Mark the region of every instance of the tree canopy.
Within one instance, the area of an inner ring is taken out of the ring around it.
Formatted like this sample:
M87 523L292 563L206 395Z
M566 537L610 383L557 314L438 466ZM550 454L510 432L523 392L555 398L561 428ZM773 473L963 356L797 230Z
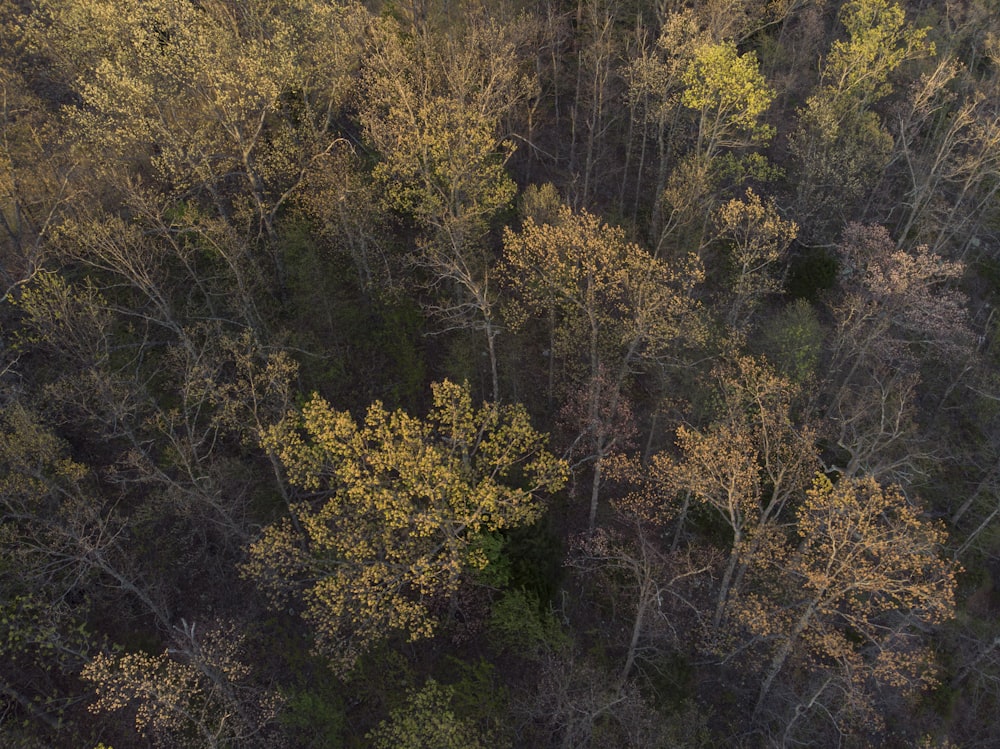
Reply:
M994 746L1000 698L1000 377L1000 18L991 0L701 0L697 2L342 0L0 0L0 745L16 747L533 747Z

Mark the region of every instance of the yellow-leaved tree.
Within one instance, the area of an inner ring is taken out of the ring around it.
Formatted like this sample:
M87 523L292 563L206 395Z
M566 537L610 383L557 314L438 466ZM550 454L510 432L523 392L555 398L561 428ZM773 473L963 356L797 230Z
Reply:
M291 505L291 516L269 527L251 547L246 571L279 603L294 598L304 607L304 615L314 628L317 650L346 670L371 644L395 632L414 640L432 635L437 622L433 607L456 591L466 573L485 568L490 561L483 549L484 534L533 522L541 513L540 495L559 490L566 481L567 466L544 449L546 437L532 428L525 410L518 405L473 407L469 388L446 381L433 385L433 408L425 420L373 403L361 423L316 396L265 434L264 446L278 455L293 485L309 492L311 499Z
M491 219L514 199L517 187L504 168L514 150L509 121L518 106L535 92L536 84L525 59L525 40L531 36L524 23L509 25L484 17L444 34L407 35L398 25L387 21L376 27L366 58L362 77L363 97L359 115L366 137L381 158L372 170L376 187L382 191L384 207L412 217L423 232L410 259L421 270L411 276L416 280L425 276L424 309L439 321L441 332L463 329L481 331L485 336L491 372L493 401L501 399L496 344L502 327L498 312L493 250L484 240Z
M515 149L504 123L516 106L534 92L536 84L522 61L523 36L528 32L519 25L507 26L486 17L443 35L409 36L390 21L376 27L365 61L362 76L363 97L360 118L366 137L382 158L374 168L374 178L383 189L386 206L413 217L439 243L461 253L479 240L489 219L512 200L517 189L503 167Z
M607 225L584 209L578 213L562 205L552 223L538 223L529 216L520 232L504 231L504 272L514 297L506 311L512 327L520 327L531 314L548 316L553 355L550 360L550 394L554 383L554 365L559 362L576 375L573 379L585 381L588 394L582 402L583 415L572 420L587 425L585 435L594 469L588 528L593 531L596 521L602 462L624 435L610 425L626 422L621 388L637 361L664 361L682 341L698 341L703 333L693 289L703 279L701 264L694 255L669 265L627 239L622 228Z
M252 668L247 664L245 636L236 624L222 620L213 622L203 634L192 624L181 618L181 625L173 627L171 646L162 654L108 652L96 654L80 671L80 678L92 687L95 699L87 708L92 714L126 711L133 718L135 731L145 739L144 744L156 747L214 749L236 746L252 749L274 745L271 728L282 700L272 690L254 683Z
M767 144L774 130L759 120L774 99L774 91L767 86L754 51L739 55L735 42L725 41L720 43L708 43L698 46L682 78L686 88L681 97L681 103L698 114L698 123L696 152L699 158L709 163L723 148L736 148L755 143Z
M77 94L81 105L65 107L69 132L81 153L89 154L97 177L108 184L110 205L140 203L151 188L178 201L181 210L168 211L172 221L183 225L188 205L197 200L231 227L240 227L242 244L263 245L275 267L261 272L284 284L284 265L279 249L279 213L342 144L336 121L356 78L368 13L357 4L304 0L282 3L253 0L237 3L218 1L193 3L182 0L43 0L28 25L30 39ZM249 266L252 258L240 257L237 262Z
M678 100L691 124L693 141L676 163L659 198L669 210L656 243L656 255L662 254L668 247L667 240L672 237L675 246L703 246L708 219L716 203L718 191L724 180L735 178L737 184L750 173L765 178L769 171L765 159L750 149L766 146L774 134L774 129L763 121L763 116L770 106L775 94L761 72L755 52L739 54L735 43L726 40L718 43L693 41L689 60L681 78L684 88Z
M725 248L727 272L725 292L728 302L724 302L726 324L738 329L745 327L767 294L779 291L782 285L779 273L780 261L798 234L797 223L782 218L773 199L765 202L749 187L744 198L735 198L722 205L714 214L714 233L718 242Z

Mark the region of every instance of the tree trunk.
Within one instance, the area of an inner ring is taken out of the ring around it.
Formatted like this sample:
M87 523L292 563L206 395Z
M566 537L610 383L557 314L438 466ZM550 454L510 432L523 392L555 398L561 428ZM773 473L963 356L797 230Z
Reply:
M602 461L603 455L599 453L594 465L594 474L590 502L590 506L588 528L588 535L592 536L595 529L602 472Z
M739 557L739 550L742 539L742 531L736 530L734 535L733 546L729 559L725 573L721 582L715 612L713 618L713 630L717 632L723 619L723 614L728 597L731 583L733 576Z
M628 678L635 663L635 658L642 632L646 611L652 600L650 585L651 572L647 560L647 552L643 550L642 568L637 571L643 576L639 583L639 591L636 614L633 624L626 661L623 667L620 680L623 685Z
M494 403L500 403L498 371L496 350L495 347L495 339L497 334L497 330L489 320L486 324L486 332L491 370L492 387Z
M760 713L775 678L782 669L799 637L811 621L817 606L817 601L813 600L797 622L794 628L773 658L768 669L767 674L762 685L753 713L753 719L756 720Z

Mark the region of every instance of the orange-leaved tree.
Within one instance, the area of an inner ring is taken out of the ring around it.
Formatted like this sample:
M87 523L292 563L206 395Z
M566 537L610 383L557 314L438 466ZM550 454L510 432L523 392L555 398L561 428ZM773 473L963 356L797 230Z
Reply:
M716 629L722 622L728 600L738 589L752 559L768 547L769 539L786 507L804 488L819 466L814 433L810 427L796 425L793 416L793 404L799 396L798 388L772 370L765 362L741 355L717 366L713 373L718 383L719 413L709 426L700 430L683 426L678 429L678 445L683 455L672 471L676 487L717 512L733 533L730 556L720 584L713 622Z
M759 715L766 702L775 679L795 656L811 669L839 663L845 668L861 692L869 680L894 688L913 688L932 682L930 655L920 634L928 627L953 616L956 565L939 555L946 534L940 526L925 519L896 486L883 487L872 477L855 478L843 477L836 483L820 474L799 510L797 521L798 545L775 572L782 581L774 590L781 600L766 600L766 596L746 596L740 616L758 634L772 639L776 645L762 681L755 711Z

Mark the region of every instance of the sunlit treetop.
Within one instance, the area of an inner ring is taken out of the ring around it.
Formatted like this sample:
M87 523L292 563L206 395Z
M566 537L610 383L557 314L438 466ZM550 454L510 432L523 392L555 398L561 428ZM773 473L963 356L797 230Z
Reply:
M373 403L360 423L316 396L265 435L264 446L278 455L292 484L312 493L313 499L292 506L292 518L270 527L252 547L247 571L279 601L290 593L300 595L315 631L318 649L344 668L372 643L396 631L414 639L431 635L437 623L433 604L453 594L468 571L485 568L489 561L480 544L484 534L533 522L540 516L542 495L559 490L566 481L566 465L545 450L545 436L532 428L523 407L487 405L474 409L468 387L446 381L433 386L433 408L425 420Z
M682 77L686 87L681 97L681 103L686 107L700 112L698 150L711 158L719 148L745 145L749 142L766 144L773 135L773 129L759 121L762 114L770 107L775 95L760 71L755 52L739 54L735 44L729 41L717 43L705 43L695 49L693 57Z

